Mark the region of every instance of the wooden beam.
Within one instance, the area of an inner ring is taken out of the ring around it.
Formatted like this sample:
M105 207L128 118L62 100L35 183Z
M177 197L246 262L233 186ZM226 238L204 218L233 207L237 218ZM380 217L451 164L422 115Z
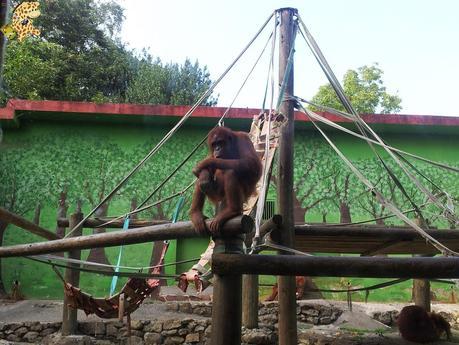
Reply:
M195 231L191 222L187 221L152 226L134 229L127 231L117 231L86 236L82 236L51 241L11 246L4 247L0 247L0 257L12 257L45 254L71 250L95 248L100 247L108 247L163 240L184 238L203 237L210 236L207 234L197 234ZM228 221L223 228L223 233L227 236L234 236L234 234L247 233L253 230L254 222L250 216L238 216ZM210 219L205 222L209 225L211 221Z
M61 238L49 230L48 230L41 227L34 223L1 207L0 208L0 219L5 222L15 225L38 236L45 238L49 240L56 240Z
M296 239L295 244L295 249L305 252L314 253L314 252L331 253L344 253L370 255L379 254L438 254L438 250L424 240L414 229L407 227L356 226L348 226L332 227L321 224L315 224L311 225L296 225L295 228ZM433 230L426 230L426 232L452 250L459 251L459 231L448 229L435 229Z
M338 277L396 278L422 278L426 279L447 278L459 278L459 257L436 257L430 258L426 257L392 258L370 257L332 257L261 255L229 255L213 254L212 259L212 272L220 274L252 274L275 275L288 275L293 276L298 275L315 276Z
M111 222L103 227L105 228L123 228L124 223L124 219L115 220L108 218L90 218L83 223L83 227L88 228L96 228L108 222ZM164 224L170 223L170 221L162 220L144 220L130 219L129 228L136 228ZM69 227L69 218L58 218L57 221L57 225L61 227Z

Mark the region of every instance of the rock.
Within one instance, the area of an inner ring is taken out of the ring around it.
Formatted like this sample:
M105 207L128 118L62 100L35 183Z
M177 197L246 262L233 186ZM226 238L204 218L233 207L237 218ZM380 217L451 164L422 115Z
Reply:
M6 339L10 341L18 342L22 339L13 333L9 335L8 335Z
M184 338L183 337L173 336L165 339L164 344L167 345L182 344L184 342Z
M273 344L273 337L271 333L272 332L267 332L264 330L256 329L252 329L254 330L246 330L242 336L242 342L247 343L261 345L269 345Z
M13 332L19 337L22 337L29 331L27 327L21 327L17 329Z
M163 323L160 321L157 321L153 322L144 326L144 331L147 332L157 333L161 333L163 329Z
M138 320L134 320L132 321L131 322L131 329L136 330L142 330L144 326L142 322L143 321Z
M116 338L117 337L119 332L119 328L118 328L114 325L110 323L109 322L106 326L106 336L108 337L112 337Z
M112 344L114 343L109 340L108 340L95 339L91 341L91 345L114 345Z
M78 328L80 332L86 335L93 336L104 335L106 331L106 327L105 323L101 322L81 322L78 324Z
M142 338L138 336L130 336L132 337L122 339L121 341L121 345L145 345L145 344Z
M191 333L187 335L186 334L185 341L187 343L196 343L200 341L200 334L198 333Z
M164 330L168 330L180 328L181 324L181 320L171 319L173 320L168 320L164 321L163 328Z
M63 336L60 334L55 334L57 335L50 336L43 340L43 345L91 345L90 337L89 337L85 335L75 335Z
M145 345L152 345L161 344L162 342L162 338L161 334L157 333L146 332L144 336Z
M188 303L180 303L178 307L178 311L184 313L192 313L192 310L191 303L187 302Z
M28 331L22 338L28 342L33 342L37 340L39 336L39 333L35 331Z
M166 304L166 310L174 312L177 312L179 308L179 307L178 303L173 302L169 302L167 303Z
M57 331L52 328L47 328L43 329L40 333L40 336L45 337L54 333L57 333L55 332Z
M30 327L30 331L41 332L43 330L43 326L42 324L38 322L34 322Z

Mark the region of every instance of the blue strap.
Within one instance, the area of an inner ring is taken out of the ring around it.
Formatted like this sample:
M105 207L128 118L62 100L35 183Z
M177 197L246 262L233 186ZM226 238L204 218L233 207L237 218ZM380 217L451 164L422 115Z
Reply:
M179 198L179 199L175 208L174 213L172 219L172 223L176 223L180 212L184 203L185 199L183 195Z
M118 275L114 275L111 282L110 289L110 296L113 296L115 291L118 279ZM115 272L119 272L121 263L122 254L123 250L123 246L120 246L120 248L116 267L115 268ZM123 230L128 230L130 221L129 215L124 219Z

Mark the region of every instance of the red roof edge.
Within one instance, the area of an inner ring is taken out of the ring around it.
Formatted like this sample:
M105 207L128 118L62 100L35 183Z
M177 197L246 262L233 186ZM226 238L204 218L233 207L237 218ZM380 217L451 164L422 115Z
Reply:
M0 120L14 120L16 111L46 112L50 113L54 112L58 113L77 114L117 116L116 115L181 117L190 110L191 106L156 105L122 104L106 103L102 104L87 102L55 101L44 100L39 101L11 99L7 103L6 107L0 109ZM420 115L378 114L367 114L362 116L367 123L379 124L408 125L414 125L459 126L459 117ZM208 107L200 106L193 113L192 117L197 118L220 118L227 109L226 107ZM254 115L259 114L260 109L246 108L232 108L227 115L228 118L237 119L251 119ZM322 113L326 118L335 122L348 122L350 121L329 113ZM295 117L298 121L310 122L301 112L296 112Z

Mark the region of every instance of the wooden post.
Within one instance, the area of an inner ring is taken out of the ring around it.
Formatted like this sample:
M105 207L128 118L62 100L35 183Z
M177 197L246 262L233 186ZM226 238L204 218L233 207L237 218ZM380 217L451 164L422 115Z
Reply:
M228 274L214 274L213 291L212 322L211 341L211 345L241 345L242 300L242 275L229 272ZM241 236L238 237L214 238L215 244L214 255L218 253L230 257L234 254L242 254L243 250L243 240Z
M242 286L243 286L242 295L243 306L242 315L242 324L247 328L252 329L258 327L259 295L259 279L258 275L243 275ZM281 228L282 222L282 217L279 215L273 215L273 217L262 224L260 228L260 237L263 238L268 232L278 230ZM246 246L248 249L251 245L251 241L246 241Z
M243 275L243 281L242 279L243 289L243 293L242 298L243 302L242 317L242 323L245 327L250 329L257 328L258 326L259 292L259 275Z
M430 286L430 281L425 279L413 279L412 295L413 301L415 305L422 307L428 312L432 311L431 310ZM425 223L422 218L418 217L414 220L418 225L426 229L427 227ZM426 255L420 255L421 257ZM414 257L419 256L418 254Z
M66 335L75 334L77 330L77 309L71 308L67 305L69 304L68 297L64 294L63 316L62 329L62 335ZM65 281L71 284L76 287L80 286L79 285L80 272L78 270L74 270L67 268L65 272ZM78 208L76 213L71 215L69 229L73 229L76 225L80 223L83 218L83 214L82 214L80 209ZM81 258L81 250L72 250L68 252L68 258L80 260ZM72 233L71 237L81 236L82 230L81 226ZM67 265L71 266L78 265L70 263Z
M279 142L278 183L277 199L279 210L283 220L283 224L281 234L281 244L288 247L293 248L294 244L293 166L294 154L293 148L294 134L294 102L291 100L283 100L279 111L288 119L287 123L281 130L281 134ZM296 300L295 295L296 289L294 276L281 276L278 278L279 320L279 345L297 345L297 338ZM288 60L292 46L293 46L294 20L297 10L292 8L282 8L277 11L280 17L279 51L279 80L282 81L286 72L288 73L283 97L293 96L294 92L293 87L293 65L288 72Z

